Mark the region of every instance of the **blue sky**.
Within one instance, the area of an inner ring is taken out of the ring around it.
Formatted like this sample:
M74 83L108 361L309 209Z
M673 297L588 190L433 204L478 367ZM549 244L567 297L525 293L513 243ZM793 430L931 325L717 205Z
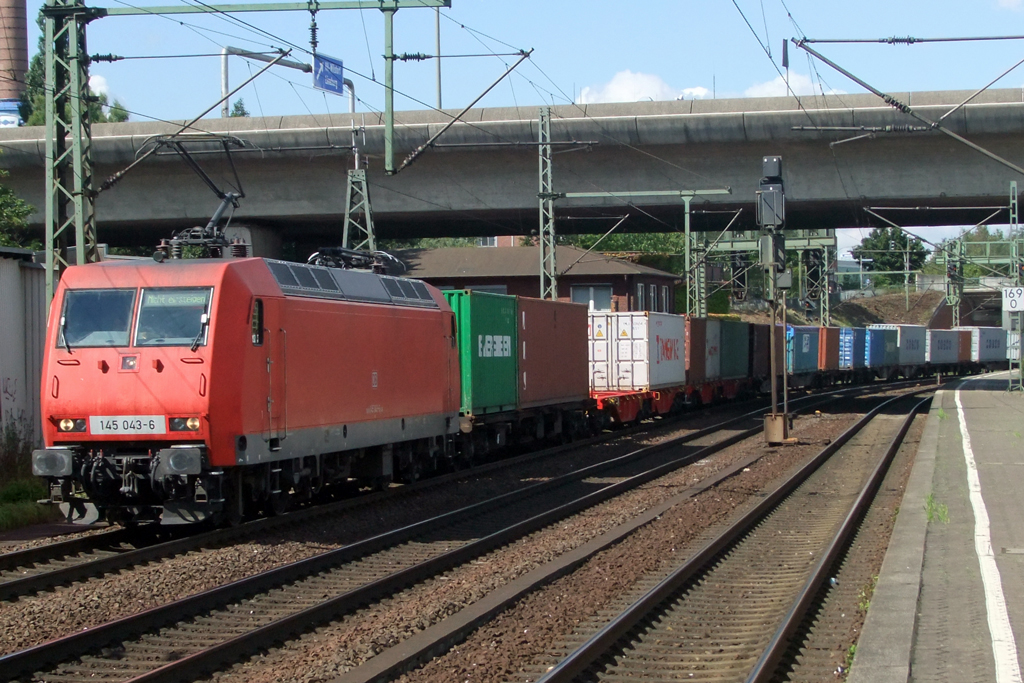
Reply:
M641 0L633 3L602 0L453 0L451 8L441 10L441 52L445 55L488 55L443 60L442 93L444 108L462 108L499 76L515 57L492 55L533 48L534 55L478 105L535 107L543 103L614 101L785 94L778 71L782 42L788 37L851 38L986 36L1024 34L1024 0L912 0L839 3L808 0ZM103 18L88 26L89 52L135 57L218 53L224 45L257 50L294 46L294 59L308 61L310 15L306 12L235 14L248 27L219 16L187 15ZM874 86L886 91L978 89L1024 56L1024 41L901 45L823 45L818 49ZM191 118L214 103L220 95L220 57L131 60L93 66L94 84L129 109L132 120ZM342 59L359 95L358 111L377 111L383 107L383 19L378 10L319 12L319 51ZM239 93L252 115L329 114L347 111L347 100L312 90L309 75L277 67ZM435 64L431 61L396 64L396 109L422 109L436 104ZM859 87L824 65L810 63L805 53L790 46L791 80L798 92L858 92ZM395 52L434 53L434 9L402 9L395 20ZM263 65L235 57L229 62L232 88ZM1023 66L995 87L1024 87ZM95 0L89 4L105 6L171 4L176 0L129 3ZM42 2L29 0L28 15L34 19ZM29 41L34 52L39 33L32 22Z

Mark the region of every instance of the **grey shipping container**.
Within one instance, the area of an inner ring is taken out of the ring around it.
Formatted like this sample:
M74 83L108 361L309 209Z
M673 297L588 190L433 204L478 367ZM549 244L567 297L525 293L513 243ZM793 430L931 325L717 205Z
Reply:
M958 363L959 347L959 332L952 330L928 330L926 349L926 361L930 364L954 364Z

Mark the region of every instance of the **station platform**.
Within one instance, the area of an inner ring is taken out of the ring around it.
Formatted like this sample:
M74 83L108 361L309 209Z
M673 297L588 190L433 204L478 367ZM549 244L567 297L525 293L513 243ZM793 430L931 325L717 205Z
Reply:
M1022 682L1019 648L1024 646L1024 394L1007 392L1006 372L972 377L936 393L848 678L849 683Z

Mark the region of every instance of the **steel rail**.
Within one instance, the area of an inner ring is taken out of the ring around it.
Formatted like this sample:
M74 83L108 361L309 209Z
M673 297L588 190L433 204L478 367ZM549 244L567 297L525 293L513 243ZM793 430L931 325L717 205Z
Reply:
M674 448L764 414L767 409L759 409L676 439L645 447L561 476L334 550L289 564L132 615L17 652L0 657L0 668L14 677L39 670L80 655L225 606L237 601L339 566L411 540L442 525L501 508L516 501L590 477L618 466ZM609 486L463 546L258 629L245 636L241 636L138 677L139 681L180 680L185 670L209 669L237 658L241 652L268 645L308 628L313 621L322 621L386 595L502 545L571 514L597 504L682 466L722 449L761 431L762 424L730 436L719 443ZM860 386L799 398L811 402L810 408L830 400L832 394L865 393L872 389Z
M702 570L726 548L741 538L801 484L835 453L874 419L884 408L911 395L932 391L935 387L927 387L889 399L878 405L805 464L791 477L780 485L732 525L695 552L687 561L539 679L536 683L568 683L583 673L618 641L628 634L637 624Z
M0 571L10 571L33 564L50 561L58 557L64 557L83 552L90 552L95 550L100 542L110 545L116 545L134 540L131 534L127 529L115 529L103 533L56 542L12 552L0 555Z

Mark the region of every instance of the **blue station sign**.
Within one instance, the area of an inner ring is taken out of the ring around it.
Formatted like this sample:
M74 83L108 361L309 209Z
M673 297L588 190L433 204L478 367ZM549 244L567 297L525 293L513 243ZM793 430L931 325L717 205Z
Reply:
M343 61L321 54L313 54L313 88L339 95L343 95Z

